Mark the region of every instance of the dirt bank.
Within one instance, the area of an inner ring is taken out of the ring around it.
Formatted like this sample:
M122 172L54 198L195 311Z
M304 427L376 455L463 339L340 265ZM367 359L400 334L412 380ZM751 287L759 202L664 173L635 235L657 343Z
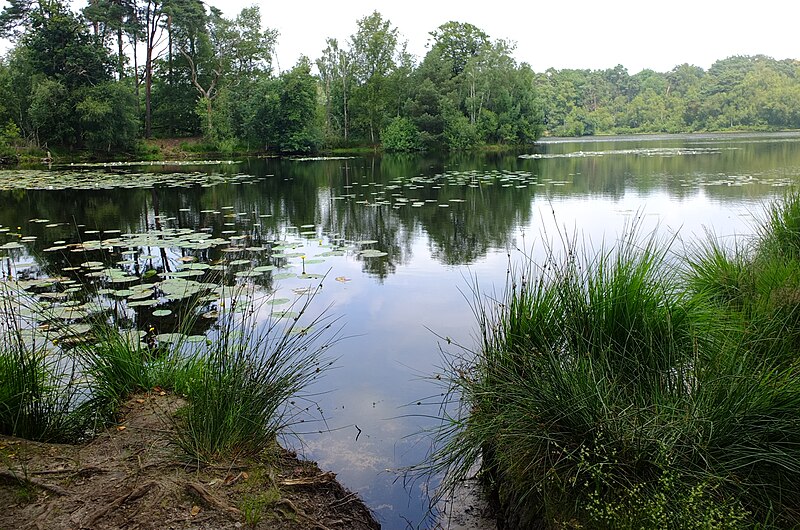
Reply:
M242 459L213 466L198 466L185 461L177 448L169 442L172 427L169 418L183 402L177 397L155 392L136 396L122 408L123 414L118 425L107 430L85 445L44 444L6 437L0 438L0 530L22 528L59 529L227 529L231 528L308 529L378 529L379 525L359 498L338 484L333 473L321 471L315 463L299 460L296 455L276 446L255 459Z

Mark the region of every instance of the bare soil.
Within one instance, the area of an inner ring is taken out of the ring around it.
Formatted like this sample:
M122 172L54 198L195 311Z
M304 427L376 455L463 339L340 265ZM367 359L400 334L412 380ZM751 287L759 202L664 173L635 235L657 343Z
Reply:
M0 438L0 530L24 528L49 529L223 529L244 528L285 530L292 529L340 529L369 530L381 528L361 499L338 484L333 473L321 471L315 463L299 460L295 454L276 446L255 459L242 459L213 466L199 466L187 463L176 446L170 442L172 425L169 419L183 403L180 398L159 391L135 396L123 407L121 421L84 445L45 444L7 437Z
M184 146L187 146L202 143L202 137L187 137L183 138L161 138L148 140L147 143L158 148L163 158L167 160L175 159L196 157L198 153L188 153L184 150Z

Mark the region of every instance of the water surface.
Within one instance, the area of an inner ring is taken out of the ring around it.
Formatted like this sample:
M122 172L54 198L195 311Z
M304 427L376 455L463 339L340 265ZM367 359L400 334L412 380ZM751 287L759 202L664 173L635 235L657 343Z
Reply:
M440 347L453 348L442 337L470 347L475 324L470 303L473 280L486 292L503 289L509 262L520 258L518 248L539 257L545 240L576 233L594 247L618 237L623 227L637 221L645 231L657 227L665 237L675 236L676 253L709 230L726 239L752 232L754 218L766 202L796 184L800 175L800 135L777 135L699 135L545 140L528 152L501 155L397 156L294 160L256 159L209 165L160 164L139 167L55 168L48 172L0 172L0 250L4 277L27 278L85 273L90 259L124 272L134 277L151 268L161 274L180 273L191 259L223 269L228 283L252 285L256 290L290 298L322 282L314 307L340 317L345 338L334 346L335 367L318 383L310 409L325 420L296 425L299 438L286 440L363 497L387 529L429 526L426 482L406 480L395 470L419 462L430 448L424 431L436 422L438 389L428 381L442 366ZM133 322L167 326L146 305L128 313ZM157 307L180 303L168 300ZM159 246L152 238L169 242Z

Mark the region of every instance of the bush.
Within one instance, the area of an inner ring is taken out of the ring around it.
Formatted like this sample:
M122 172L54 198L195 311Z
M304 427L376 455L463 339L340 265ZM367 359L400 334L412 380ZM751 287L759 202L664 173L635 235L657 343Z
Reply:
M444 495L481 460L484 478L511 529L577 524L600 528L736 528L770 520L789 526L800 524L800 425L795 416L800 407L800 382L790 361L781 328L793 335L800 326L786 304L760 301L759 281L782 285L797 279L794 266L774 267L765 281L749 261L729 260L720 246L707 245L705 259L695 259L689 284L681 283L667 259L670 247L652 237L642 241L632 231L615 247L592 252L569 241L561 254L551 251L543 264L511 272L506 293L500 300L481 297L477 289L475 310L480 325L481 347L472 355L448 358L445 407L449 412L437 433L436 450L424 466L428 471L445 473ZM720 311L726 305L743 304L753 308L744 319L741 312ZM741 294L754 284L756 297Z
M456 112L446 114L444 135L446 147L452 151L467 150L473 148L480 144L480 138L477 130L474 124L470 123L468 118Z
M282 320L259 323L254 317L255 311L238 312L231 306L223 319L218 339L207 343L207 350L196 358L201 367L196 378L187 388L188 406L181 411L176 426L176 442L197 462L208 462L223 458L257 454L272 444L278 432L294 423L303 407L294 407L289 398L302 399L298 394L322 373L327 364L322 357L332 342L328 341L320 343L332 324L321 316L303 327L296 322L306 313L311 297L298 310L298 315L284 325Z
M85 90L76 105L85 144L90 149L109 152L113 149L134 150L139 127L136 108L136 100L132 90L123 84L116 82L107 82Z
M420 140L420 133L412 122L406 118L396 117L389 124L383 132L381 136L384 150L391 152L407 152L418 151L422 149L422 143Z

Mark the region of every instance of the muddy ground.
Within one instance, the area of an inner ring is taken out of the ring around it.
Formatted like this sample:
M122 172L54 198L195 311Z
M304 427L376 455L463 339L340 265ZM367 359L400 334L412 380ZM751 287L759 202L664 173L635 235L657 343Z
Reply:
M221 529L244 528L285 530L292 529L376 529L380 527L361 500L338 483L333 473L321 471L316 464L298 459L296 455L277 446L255 459L242 459L213 466L200 466L187 462L170 439L172 425L169 419L182 403L179 398L158 392L137 395L125 405L119 424L105 431L85 445L60 445L39 443L0 436L0 530L27 528L54 530L71 529Z

